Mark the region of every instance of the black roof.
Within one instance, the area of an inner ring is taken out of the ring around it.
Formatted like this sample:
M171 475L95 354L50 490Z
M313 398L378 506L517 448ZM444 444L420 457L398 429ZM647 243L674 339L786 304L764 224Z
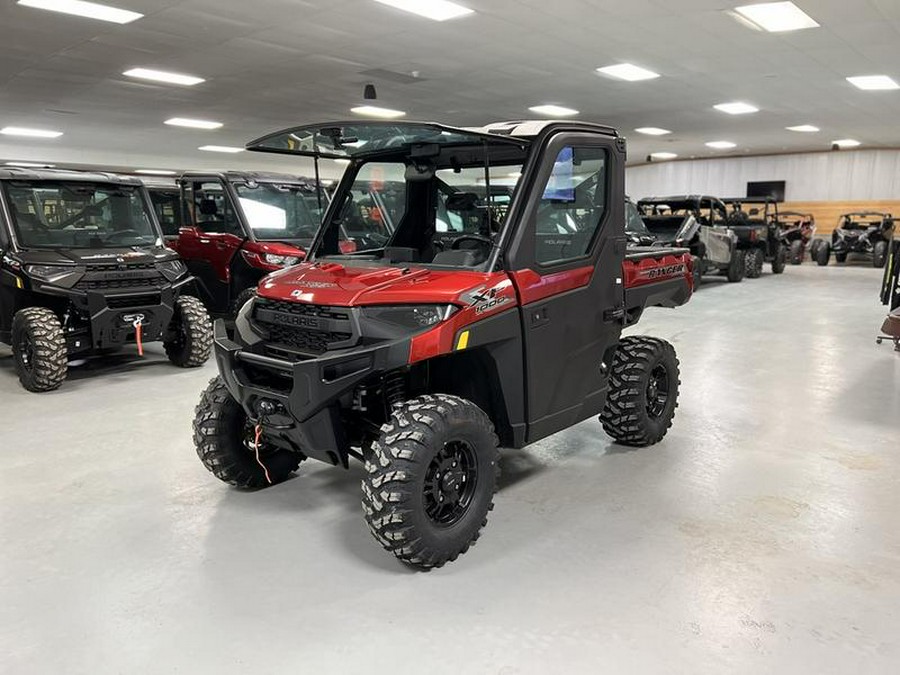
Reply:
M246 171L233 170L219 171L190 170L180 174L179 178L198 178L213 177L228 181L239 181L265 183L292 184L308 185L312 188L315 184L315 179L295 175L270 172Z
M61 169L36 168L2 167L0 171L0 180L27 180L31 181L38 180L71 182L76 181L99 183L111 183L123 185L138 186L143 185L142 181L137 177L99 171L84 171Z

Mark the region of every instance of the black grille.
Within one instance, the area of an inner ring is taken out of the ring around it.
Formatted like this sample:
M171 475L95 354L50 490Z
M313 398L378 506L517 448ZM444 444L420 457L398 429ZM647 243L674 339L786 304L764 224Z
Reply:
M350 341L352 336L349 312L345 309L298 303L275 301L260 298L255 301L254 310L254 317L259 326L266 330L274 351L280 351L273 345L277 345L308 354L322 354L335 344ZM326 321L330 328L315 328L274 321L270 312L275 312L292 317L307 317ZM267 310L264 316L260 316L259 310ZM337 327L346 330L333 330Z
M113 289L154 288L164 284L165 280L154 264L150 263L137 263L124 266L115 264L92 265L88 267L85 276L77 283L76 288L82 290L104 290Z
M161 304L161 294L146 294L144 295L134 295L118 297L115 296L107 297L107 306L112 309L118 309L149 306L156 306Z
M84 278L77 283L76 288L80 290L97 290L120 289L145 288L149 289L158 287L161 283L159 278L120 279L94 279Z

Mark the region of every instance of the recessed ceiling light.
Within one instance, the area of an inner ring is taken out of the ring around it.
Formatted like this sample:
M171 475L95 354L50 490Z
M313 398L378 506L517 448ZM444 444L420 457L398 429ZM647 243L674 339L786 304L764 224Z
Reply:
M198 148L199 150L204 151L224 153L236 153L243 152L244 148L238 147L227 146L213 145L206 145Z
M223 124L219 122L186 118L172 118L165 121L164 124L168 125L200 129L209 130L213 130L221 128Z
M811 125L805 124L801 125L786 127L786 129L791 131L805 133L813 133L821 131L818 127Z
M818 27L818 23L792 2L770 2L758 4L746 5L735 8L736 18L741 18L749 22L754 26L770 32L783 32Z
M597 72L614 78L632 82L637 81L653 79L660 77L659 73L628 63L620 64L597 68Z
M10 166L25 168L53 168L56 166L52 164L41 163L27 162L20 162L10 161L5 163L5 165Z
M171 84L187 86L193 86L206 81L203 78L182 74L145 68L133 68L122 73L129 77Z
M895 90L900 88L900 84L890 77L885 75L874 75L870 76L863 76L847 77L846 80L861 90L873 91L878 90Z
M742 102L732 102L728 103L724 103L713 106L715 109L732 115L737 115L755 113L759 111L758 107Z
M677 158L679 156L675 153L669 152L654 152L656 153L651 153L650 157L654 159L663 160L668 160Z
M735 143L728 141L712 141L705 144L708 147L716 149L731 149L736 147Z
M406 112L374 106L364 105L352 108L351 112L360 115L388 119L393 119L405 116Z
M141 18L145 15L140 13L100 4L78 0L18 0L18 4L27 7L41 9L120 24L126 24Z
M841 139L833 141L833 145L835 145L841 148L848 148L857 147L861 145L860 141L853 139Z
M172 176L177 174L177 172L172 170L150 169L138 169L133 172L139 174L147 175L164 176Z
M666 129L654 127L642 127L640 128L636 128L635 131L642 134L654 136L659 136L666 135L672 133L671 131Z
M376 0L376 2L437 21L444 21L475 13L472 9L448 0Z
M529 109L530 111L541 115L553 117L561 117L578 115L579 111L574 109L552 104L548 104L531 107Z
M62 136L62 132L57 131L9 126L0 129L0 134L14 136L18 136L38 138L56 138Z

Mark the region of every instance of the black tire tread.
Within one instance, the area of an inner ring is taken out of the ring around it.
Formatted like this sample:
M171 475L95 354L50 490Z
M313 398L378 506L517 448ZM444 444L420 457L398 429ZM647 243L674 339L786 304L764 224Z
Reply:
M164 342L164 348L168 358L174 365L184 368L194 368L202 366L209 359L213 342L213 335L211 319L205 307L200 300L192 296L182 295L176 299L176 308L172 320L181 322L188 334L186 344L182 345L170 341Z
M427 468L430 457L428 441L439 425L448 425L455 419L464 417L482 427L493 438L493 465L495 469L492 493L496 493L499 474L499 442L490 419L480 408L460 397L443 394L423 395L394 408L389 422L382 426L380 438L372 443L365 466L366 475L362 481L362 505L368 527L378 542L402 561L414 567L425 570L438 568L464 554L477 540L483 527L487 524L487 512L474 533L461 550L450 552L429 549L414 532L407 519L410 501L418 498L411 489L412 478ZM491 512L494 506L492 497L486 511Z
M239 311L246 303L257 295L256 287L251 287L243 290L237 295L231 310L231 317L236 318Z
M32 368L30 374L21 368L17 358L15 361L17 374L23 387L29 391L38 393L56 390L66 380L68 365L68 354L66 342L58 317L52 310L41 307L30 307L18 311L14 316L12 325L13 345L16 350L16 335L23 330L31 333L34 356Z
M803 262L804 254L804 246L803 241L798 239L791 242L790 251L790 263L793 265L799 265Z

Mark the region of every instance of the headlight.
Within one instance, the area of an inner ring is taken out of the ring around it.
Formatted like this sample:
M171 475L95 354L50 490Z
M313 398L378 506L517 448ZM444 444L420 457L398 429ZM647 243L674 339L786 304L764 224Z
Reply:
M284 267L295 265L301 261L300 257L292 256L286 256L271 254L264 254L263 259L267 264L278 266L286 266Z
M53 283L58 281L75 271L73 267L69 266L55 265L26 265L26 273L33 277L49 283Z
M187 266L180 260L176 259L157 263L157 267L162 274L170 281L175 281L187 272Z
M369 320L383 322L410 329L417 330L434 326L449 318L459 309L453 305L406 305L404 306L386 306L366 307L362 309L363 316Z

